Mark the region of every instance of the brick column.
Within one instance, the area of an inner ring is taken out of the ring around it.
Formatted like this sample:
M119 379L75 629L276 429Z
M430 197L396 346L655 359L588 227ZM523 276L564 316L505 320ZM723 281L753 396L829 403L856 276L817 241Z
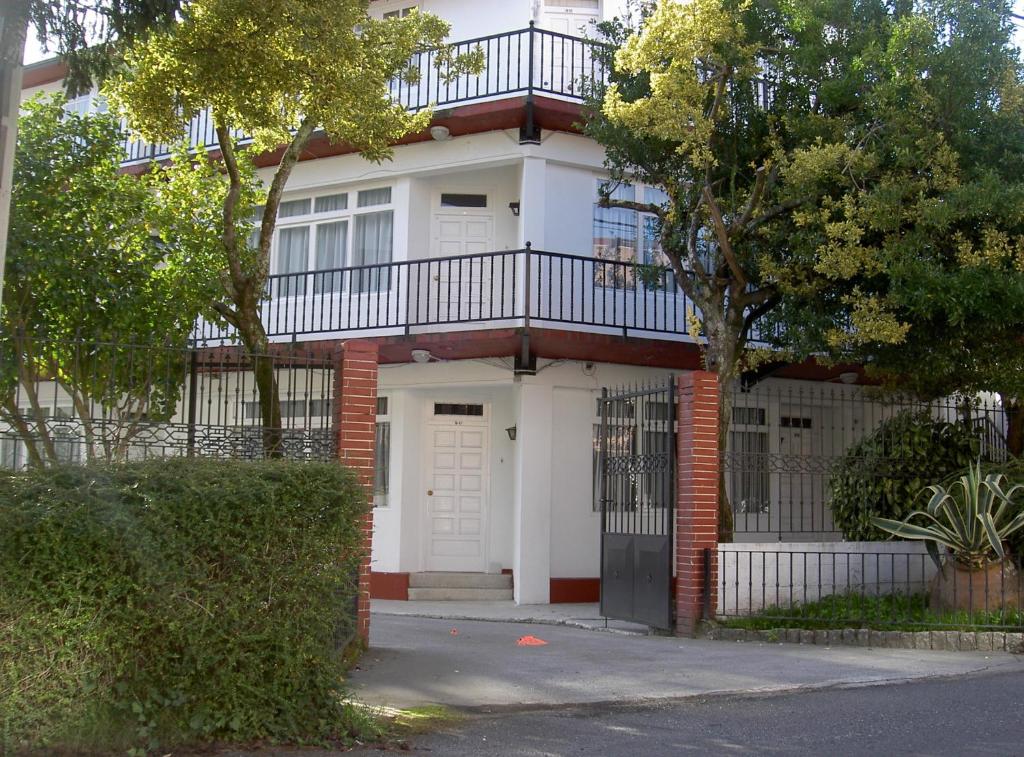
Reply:
M676 526L676 631L678 635L694 636L704 613L705 601L714 612L717 599L718 492L720 459L718 451L718 390L716 374L704 371L691 371L678 376L677 497ZM710 549L711 561L710 595L705 598L704 549Z
M335 367L334 388L335 407L334 430L336 436L337 452L340 462L355 471L366 492L367 504L363 527L364 537L360 559L358 600L357 629L364 644L368 643L369 630L370 559L373 525L373 496L375 457L375 433L378 375L378 346L374 343L358 340L343 342Z

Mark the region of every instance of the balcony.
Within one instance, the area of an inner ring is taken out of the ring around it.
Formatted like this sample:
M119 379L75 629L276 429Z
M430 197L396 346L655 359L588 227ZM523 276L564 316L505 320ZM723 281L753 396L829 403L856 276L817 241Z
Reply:
M414 113L430 106L440 109L519 96L531 98L536 94L572 102L583 102L585 82L605 79L604 59L599 53L599 43L565 34L539 29L532 25L528 28L451 43L457 55L480 49L485 65L480 74L461 74L449 82L439 75L435 66L437 50L426 50L413 56L409 65L418 75L398 77L389 84L393 100ZM172 151L170 144L148 143L126 132L124 144L126 158L121 165L128 166L169 158ZM209 150L219 147L209 111L204 111L190 121L186 136L193 150ZM238 132L234 135L241 146L251 141L245 134Z
M678 287L672 270L662 270L652 278L651 269L629 262L525 249L451 257L433 258L271 276L261 314L268 336L275 342L341 338L351 336L390 336L496 328L547 326L566 330L695 342L691 329L695 307ZM201 321L192 336L199 345L216 345L235 340L235 330ZM755 341L763 341L763 334L754 332Z

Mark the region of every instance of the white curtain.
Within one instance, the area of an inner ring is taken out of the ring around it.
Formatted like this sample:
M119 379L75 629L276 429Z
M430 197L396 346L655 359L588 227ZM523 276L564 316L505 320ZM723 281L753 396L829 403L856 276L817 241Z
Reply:
M277 263L276 274L302 274L308 269L309 238L309 226L301 226L281 229L279 233ZM278 280L277 292L272 292L272 296L292 296L305 294L305 276L289 276Z
M320 224L316 227L316 252L315 267L317 271L323 271L342 268L345 264L348 222L343 221ZM342 271L333 271L329 273L317 274L314 280L315 292L340 292L342 288Z
M373 265L390 262L392 258L393 228L393 211L357 215L355 219L352 262L353 266ZM352 290L358 292L376 291L387 288L390 284L390 277L386 271L382 280L379 269L352 271Z

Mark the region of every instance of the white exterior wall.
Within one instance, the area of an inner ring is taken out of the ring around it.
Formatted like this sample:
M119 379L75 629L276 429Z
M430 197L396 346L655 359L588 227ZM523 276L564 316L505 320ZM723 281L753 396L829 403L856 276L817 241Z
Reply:
M485 549L489 573L511 568L516 574L516 600L523 603L547 602L550 578L599 576L599 513L593 510L592 438L599 387L666 377L666 370L605 364L586 364L574 361L541 364L537 376L512 377L511 361L495 359L381 366L379 394L388 397L391 426L391 479L387 506L375 508L372 570L379 572L416 572L424 570L427 444L423 429L434 402L484 402L489 410L489 508ZM517 441L510 441L505 429L517 426Z
M386 12L414 6L443 18L451 24L450 40L456 41L525 28L532 19L540 27L545 29L545 8L555 12L566 9L551 3L546 4L540 0L376 0L371 5L371 12L378 17ZM626 0L598 0L599 17L609 19L625 12ZM571 8L572 3L565 4L578 14L582 9L578 7Z
M936 570L923 542L887 542L756 543L720 545L719 553L718 614L731 616L749 614L773 606L788 607L815 601L830 595L852 592L875 596L897 593L910 594L925 592Z

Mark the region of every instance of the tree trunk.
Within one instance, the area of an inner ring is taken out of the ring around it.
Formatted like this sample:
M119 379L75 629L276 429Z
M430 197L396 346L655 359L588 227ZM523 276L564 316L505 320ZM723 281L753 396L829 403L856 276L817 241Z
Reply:
M1005 406L1007 419L1007 446L1009 453L1016 457L1024 456L1024 402L1019 398L1007 398Z
M240 336L251 360L261 413L262 431L262 443L264 455L269 458L283 458L283 436L279 386L274 368L274 360L269 354L269 341L257 309L253 312L248 309L241 310L238 328Z
M726 486L726 477L724 452L727 448L735 379L737 375L739 334L722 304L709 302L709 307L703 311L705 315L704 327L708 341L706 346L705 363L707 369L716 373L718 388L718 451L720 457L718 491L718 539L721 544L733 542L734 517Z
M22 0L6 1L0 11L0 293L2 289L9 222L17 128L21 97L22 65L29 18L29 2Z

